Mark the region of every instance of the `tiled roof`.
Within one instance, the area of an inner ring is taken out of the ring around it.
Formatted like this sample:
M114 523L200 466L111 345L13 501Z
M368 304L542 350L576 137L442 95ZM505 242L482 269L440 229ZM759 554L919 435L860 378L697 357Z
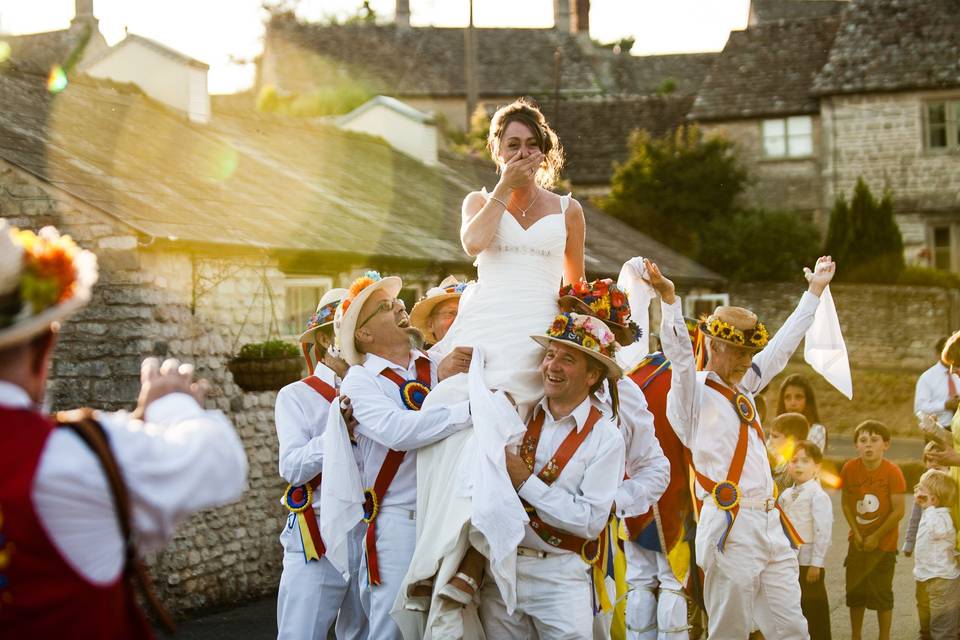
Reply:
M262 115L253 111L218 114L205 126L197 125L143 95L134 87L79 76L56 96L46 92L44 75L13 72L0 73L0 157L97 208L146 237L174 243L196 243L356 259L400 260L415 264L445 264L467 267L473 261L463 253L459 240L460 203L467 192L485 185L492 189L496 179L489 162L442 152L440 166L430 168L396 151L381 140L301 119ZM587 270L592 274L615 274L624 260L643 251L667 265L683 280L717 283L721 277L649 239L641 233L587 206Z
M744 30L731 32L726 45L700 89L690 115L697 120L712 120L813 113L819 112L819 102L812 92L813 81L827 59L837 30L838 17L827 17L784 21L757 25Z
M792 20L806 18L824 17L838 14L849 4L848 0L751 0L750 9L750 26L785 20Z
M819 94L832 94L960 87L960 6L956 0L853 0L844 15L829 59L816 78L814 89Z
M63 30L21 35L0 35L0 41L5 42L11 47L11 57L3 66L27 72L47 73L54 64L64 65L73 57L79 58L80 50L86 43L86 33L82 26Z
M673 54L638 56L625 54L613 55L603 65L610 77L609 85L618 93L628 95L651 95L659 93L668 81L674 85L673 93L680 95L695 95L719 54L715 52L707 53Z

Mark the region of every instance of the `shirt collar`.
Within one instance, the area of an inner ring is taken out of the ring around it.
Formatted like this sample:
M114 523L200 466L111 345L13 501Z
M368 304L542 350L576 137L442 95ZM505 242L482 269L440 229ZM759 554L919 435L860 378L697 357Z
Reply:
M589 416L592 406L591 397L589 394L581 404L576 407L569 415L556 420L554 419L552 414L549 410L546 397L542 398L539 404L541 408L545 413L547 419L556 424L572 418L575 423L577 432L580 432L584 427Z
M362 365L373 373L378 375L386 368L407 372L420 357L427 357L424 353L416 349L412 349L410 353L411 358L410 363L406 366L399 365L382 357L375 354L365 354L365 358Z
M808 480L796 486L798 491L804 490L813 487L815 482L819 483L819 479L815 476Z
M314 370L313 375L334 388L338 388L341 381L334 371L329 367L325 365L322 362L317 364Z
M35 406L28 393L21 387L12 383L0 381L0 405L15 409L28 408L34 408Z

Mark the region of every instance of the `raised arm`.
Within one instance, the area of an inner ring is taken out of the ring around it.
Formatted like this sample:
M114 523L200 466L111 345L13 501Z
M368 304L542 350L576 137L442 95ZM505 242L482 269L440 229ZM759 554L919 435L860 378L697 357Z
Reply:
M565 220L567 236L564 259L564 284L571 284L585 278L584 246L585 242L585 220L582 206L572 198L565 212Z

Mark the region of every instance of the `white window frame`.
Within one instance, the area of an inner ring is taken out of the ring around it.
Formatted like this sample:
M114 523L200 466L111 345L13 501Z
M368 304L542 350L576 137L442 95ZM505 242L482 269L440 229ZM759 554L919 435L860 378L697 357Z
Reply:
M763 119L760 124L760 137L761 155L764 159L775 160L806 158L814 157L814 134L813 117L809 115L801 115L782 118ZM781 125L783 144L784 154L774 154L768 153L766 141L770 138L765 131L767 125L777 124ZM802 153L796 153L791 151L791 138L797 139L802 136L809 139L809 147ZM791 122L796 128L802 120L809 128L809 133L791 133Z
M923 103L923 141L924 149L933 153L954 152L960 151L960 95L939 100L928 100ZM936 105L943 105L945 113L945 126L946 146L932 146L931 140L930 108Z
M283 285L283 303L282 332L285 339L294 339L299 336L305 326L309 315L302 317L299 322L299 329L294 333L286 333L289 328L287 325L289 312L287 308L288 292L290 288L318 288L322 290L321 296L333 287L334 280L332 276L298 276L296 277L285 277ZM310 310L311 315L315 308Z
M700 319L695 317L695 308L697 302L710 302L711 310L718 306L729 306L730 300L728 293L691 293L683 298L684 315L689 318Z

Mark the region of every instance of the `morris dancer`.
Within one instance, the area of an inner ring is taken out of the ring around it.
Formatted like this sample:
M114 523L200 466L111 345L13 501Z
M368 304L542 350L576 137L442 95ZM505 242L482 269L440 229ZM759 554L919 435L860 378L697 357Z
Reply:
M762 432L751 397L781 371L813 321L820 295L833 277L835 266L830 257L819 258L814 272L803 269L809 285L798 306L772 341L754 313L739 307L719 307L700 327L707 339L708 359L704 372L696 372L692 346L673 285L652 262L645 261L650 283L662 299L661 345L673 368L672 385L667 397L667 415L680 440L691 450L696 473L698 497L703 501L696 541L696 558L705 573L704 594L711 640L748 638L755 620L765 637L787 640L809 637L800 606L797 557L791 546L802 542L777 504Z
M336 308L348 292L344 289L330 289L322 298L300 339L311 375L280 390L276 402L276 426L279 442L279 473L289 484L281 502L290 512L280 538L285 551L277 601L278 639L303 639L326 640L329 629L336 624L337 639L367 638L367 622L360 603L359 575L360 549L363 527L358 525L349 548L350 576L346 581L324 555L325 548L319 532L319 488L323 459L323 435L331 402L337 396L341 378L347 372L347 364L333 350L333 321Z
M605 528L624 466L624 443L613 418L592 405L591 396L607 379L615 381L623 375L613 356L616 345L613 334L598 319L573 313L560 314L545 334L531 337L547 349L540 366L545 395L534 409L518 454L506 450L507 471L530 517L521 545L517 550L517 607L510 615L495 581L487 580L481 589L480 617L487 638L540 638L581 640L592 636L593 618L591 578L587 568L603 559L605 541L597 538Z
M351 366L341 386L341 395L350 399L356 421L355 433L361 459L361 473L366 491L365 520L369 523L364 541L361 600L369 619L369 637L378 639L401 638L400 631L389 614L413 554L416 538L416 450L470 426L469 401L419 411L424 398L438 380L437 367L423 352L412 348L409 318L396 297L403 285L400 278L371 273L354 282L338 309L335 324L342 356Z
M461 296L470 283L461 283L453 276L448 276L436 287L429 289L423 299L416 303L410 313L410 324L423 334L427 350L442 340L458 315L459 304Z
M192 382L192 367L170 359L162 364L150 357L141 368L141 389L135 412L108 413L83 410L48 417L40 408L47 391L47 377L60 323L88 303L97 274L95 257L49 226L38 234L12 229L0 220L0 561L0 636L7 638L153 638L152 629L135 600L134 585L139 584L162 622L170 623L148 585L138 551L156 551L168 543L176 527L194 512L238 499L246 482L246 461L242 445L229 421L218 411L205 411L200 404L207 390L206 382Z

